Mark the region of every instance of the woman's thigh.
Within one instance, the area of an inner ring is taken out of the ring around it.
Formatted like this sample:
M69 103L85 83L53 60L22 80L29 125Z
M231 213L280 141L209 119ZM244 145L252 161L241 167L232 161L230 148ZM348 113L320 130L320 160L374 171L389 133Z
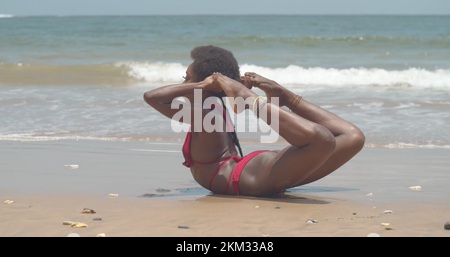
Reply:
M242 173L240 181L240 185L241 191L255 194L272 193L277 193L285 189L293 187L299 184L308 177L324 163L330 155L328 152L322 152L318 149L306 146L302 147L289 146L280 151L276 152L272 151L263 153L255 157L247 164Z

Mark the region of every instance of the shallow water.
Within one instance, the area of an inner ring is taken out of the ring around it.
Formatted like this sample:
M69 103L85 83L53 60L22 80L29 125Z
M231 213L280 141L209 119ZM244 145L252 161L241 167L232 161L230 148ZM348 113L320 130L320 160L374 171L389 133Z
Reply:
M366 135L366 146L389 148L450 148L450 23L450 16L98 16L86 17L4 17L0 19L0 27L2 51L0 57L0 140L62 140L162 141L179 142L185 135L173 132L171 122L144 103L142 96L145 91L159 86L180 82L190 61L189 51L197 45L215 44L231 50L240 62L241 72L253 71L275 80L305 98L337 114L359 126ZM245 141L258 141L260 134L242 132L239 136ZM248 127L255 126L255 120L241 117L239 122L248 122Z

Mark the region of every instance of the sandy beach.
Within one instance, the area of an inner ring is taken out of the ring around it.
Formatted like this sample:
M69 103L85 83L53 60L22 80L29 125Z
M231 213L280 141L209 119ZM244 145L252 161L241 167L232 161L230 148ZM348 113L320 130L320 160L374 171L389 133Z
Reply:
M83 237L105 236L110 237L366 237L370 234L382 237L450 237L450 230L444 230L444 224L450 220L449 149L390 149L364 148L360 154L332 175L309 185L289 190L283 198L255 198L213 195L196 184L187 168L181 165L182 159L180 149L181 143L170 143L87 141L53 141L35 142L1 141L0 146L1 177L0 182L0 237L65 237L73 233ZM242 146L245 152L262 147L250 144ZM80 222L86 226L73 227L70 222ZM266 148L280 148L282 145L262 145ZM94 213L82 213L86 208Z

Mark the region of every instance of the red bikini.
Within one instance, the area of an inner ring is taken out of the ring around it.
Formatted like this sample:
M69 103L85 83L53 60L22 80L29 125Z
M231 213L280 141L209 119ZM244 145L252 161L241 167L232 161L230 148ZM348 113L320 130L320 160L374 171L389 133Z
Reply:
M183 163L186 167L190 167L194 164L204 164L202 165L209 164L218 163L222 162L222 163L214 174L211 178L209 184L209 188L211 188L213 180L219 172L225 165L229 161L232 159L237 163L232 172L228 180L226 189L225 193L227 193L231 182L235 191L239 196L239 189L238 185L241 173L246 165L252 158L261 153L269 151L270 150L263 150L255 151L247 155L240 157L236 155L215 161L211 162L201 162L193 161L190 154L190 146L191 136L192 132L190 130L187 134L182 150L185 160Z
M200 164L204 165L207 164L222 163L214 174L211 178L209 184L209 189L211 189L212 182L221 169L225 166L226 163L232 159L237 163L231 174L228 180L226 189L225 193L227 193L231 182L235 191L239 196L239 189L238 185L241 173L246 165L252 158L261 153L269 151L270 150L263 150L255 151L249 154L242 157L237 156L236 154L230 157L223 158L216 161L208 162L199 162L192 160L190 152L190 148L192 133L191 131L188 131L182 148L182 152L185 160L183 163L184 166L189 167L195 164ZM224 108L224 112L226 111ZM224 115L226 116L226 112Z

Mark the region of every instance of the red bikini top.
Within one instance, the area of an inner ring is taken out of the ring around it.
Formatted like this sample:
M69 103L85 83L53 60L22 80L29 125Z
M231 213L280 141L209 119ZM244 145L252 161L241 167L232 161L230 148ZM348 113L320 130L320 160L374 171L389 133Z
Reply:
M191 157L190 148L192 134L191 127L187 133L182 149L182 152L185 160L182 164L187 167L191 167L194 163L203 164L208 164L217 163L223 161L222 159L216 161L210 162L201 162L193 161ZM233 125L230 119L229 119L225 108L222 108L222 112L227 122L228 126L230 130L228 131L233 131L234 129ZM214 103L211 107L214 109L216 106Z

